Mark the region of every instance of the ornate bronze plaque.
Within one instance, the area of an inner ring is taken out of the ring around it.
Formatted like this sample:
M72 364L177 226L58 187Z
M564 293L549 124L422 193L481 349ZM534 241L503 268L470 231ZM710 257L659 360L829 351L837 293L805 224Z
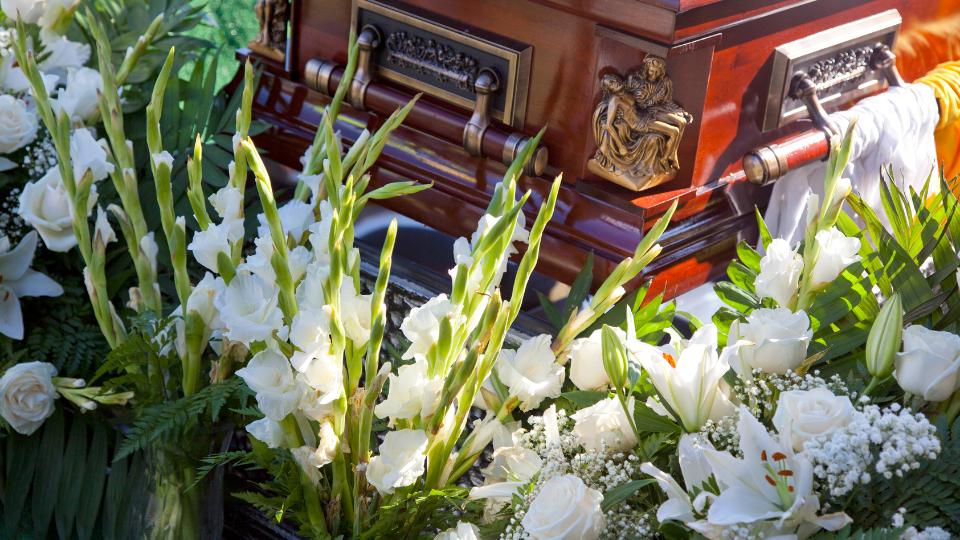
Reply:
M259 29L255 38L248 43L250 49L263 56L279 62L284 61L287 42L287 27L290 15L290 7L289 0L256 0L255 11L258 19Z
M353 24L358 33L367 26L375 28L381 39L373 54L372 62L378 78L391 80L472 110L476 98L475 82L484 69L492 70L502 82L499 90L490 96L490 115L504 123L519 129L523 126L530 72L531 46L488 33L406 5L399 2L384 0L354 0Z
M871 58L878 46L885 45L892 48L902 19L896 10L889 10L866 18L832 28L777 47L774 55L771 79L762 126L764 131L775 129L798 119L807 117L807 109L802 100L790 96L791 81L799 74L807 75L816 85L816 92L820 102L826 109L835 110L882 89L886 79L884 72L872 65Z
M634 191L641 191L670 180L679 168L678 148L685 128L692 120L692 116L672 100L672 80L667 75L665 61L660 57L648 56L639 70L630 73L625 79L613 74L604 75L601 81L603 95L593 114L593 127L597 148L594 157L587 163L590 172Z

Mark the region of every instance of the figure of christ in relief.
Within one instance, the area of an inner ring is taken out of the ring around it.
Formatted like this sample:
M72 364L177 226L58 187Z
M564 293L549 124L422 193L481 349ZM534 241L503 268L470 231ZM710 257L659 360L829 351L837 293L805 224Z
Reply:
M693 118L672 100L672 82L666 75L666 64L661 58L646 57L640 70L632 73L625 79L609 73L602 78L603 99L594 113L594 131L598 147L594 160L610 173L627 176L631 186L641 190L653 179L673 174L679 167L678 148L686 125Z

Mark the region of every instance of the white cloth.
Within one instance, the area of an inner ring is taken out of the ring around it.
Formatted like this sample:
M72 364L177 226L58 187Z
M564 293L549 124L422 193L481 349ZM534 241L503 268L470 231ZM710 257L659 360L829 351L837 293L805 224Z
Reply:
M920 84L908 84L902 87L892 87L885 92L862 100L849 110L831 114L841 133L845 133L851 118L857 118L852 139L850 160L842 175L851 180L854 192L873 208L878 210L878 215L886 223L881 207L880 190L881 172L892 166L896 183L902 190L911 187L919 191L931 173L930 194L939 192L938 170L933 132L939 119L938 107L931 87ZM802 239L806 223L805 214L808 197L811 192L817 194L822 202L826 162L818 162L790 172L776 182L764 220L773 236L783 238L794 245Z

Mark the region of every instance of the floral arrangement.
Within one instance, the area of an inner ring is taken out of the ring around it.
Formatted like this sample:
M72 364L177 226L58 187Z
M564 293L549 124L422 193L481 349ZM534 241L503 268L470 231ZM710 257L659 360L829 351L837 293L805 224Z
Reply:
M0 380L0 414L15 431L26 434L64 422L53 410L58 395L86 409L99 402L114 405L114 465L106 490L123 490L123 476L135 478L151 504L99 528L106 536L140 527L154 538L198 538L217 533L204 493L222 492L225 467L248 472L246 484L230 494L310 538L858 538L948 538L960 532L960 364L957 200L946 181L918 192L902 192L892 176L883 185L883 209L867 208L841 175L849 156L850 134L833 148L823 199L809 198L806 236L798 247L771 237L759 216L760 245L741 244L717 293L726 305L707 323L692 319L686 336L674 327L676 308L637 279L661 251L657 241L674 215L674 205L591 295L589 263L563 306L543 305L556 333L522 337L516 348L507 345L556 204L560 177L540 199L522 189L517 177L541 137L535 137L506 171L473 235L455 240L449 290L410 310L398 325L405 344L398 352L386 348L387 298L397 226L390 224L372 287L363 288L354 224L367 204L429 188L409 180L372 187L371 169L413 101L347 146L334 128L348 84L340 84L303 159L296 188L281 202L255 144L251 113L257 81L252 65L245 65L242 85L220 115L197 124L179 94L176 50L164 53L139 110L127 111L125 83L153 39L150 32L116 64L104 18L90 12L82 18L97 55L95 102L78 118L61 101L68 91L52 89L29 24L43 28L49 12L23 4L13 29L12 52L24 86L17 99L53 145L43 177L29 180L47 190L33 212L18 213L32 230L1 246L2 284L13 298L64 293L46 274L29 268L40 237L51 251L62 247L80 268L89 314L106 346L87 380L57 378L52 365L15 357ZM81 465L37 476L72 498L74 473L104 480L102 470ZM123 269L130 285L121 304L107 266ZM509 298L500 290L511 259L517 262ZM357 47L352 38L344 82L355 72ZM6 154L23 161L26 142ZM21 190L29 204L35 186Z

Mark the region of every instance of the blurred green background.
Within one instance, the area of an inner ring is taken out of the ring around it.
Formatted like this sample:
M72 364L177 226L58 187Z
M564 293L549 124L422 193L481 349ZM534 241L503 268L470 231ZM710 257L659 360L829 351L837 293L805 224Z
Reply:
M206 13L204 23L193 30L191 34L208 40L219 46L218 59L217 81L219 89L228 82L236 72L238 64L235 58L235 49L246 46L249 40L257 33L257 23L254 7L255 0L198 0L198 4L206 4Z

